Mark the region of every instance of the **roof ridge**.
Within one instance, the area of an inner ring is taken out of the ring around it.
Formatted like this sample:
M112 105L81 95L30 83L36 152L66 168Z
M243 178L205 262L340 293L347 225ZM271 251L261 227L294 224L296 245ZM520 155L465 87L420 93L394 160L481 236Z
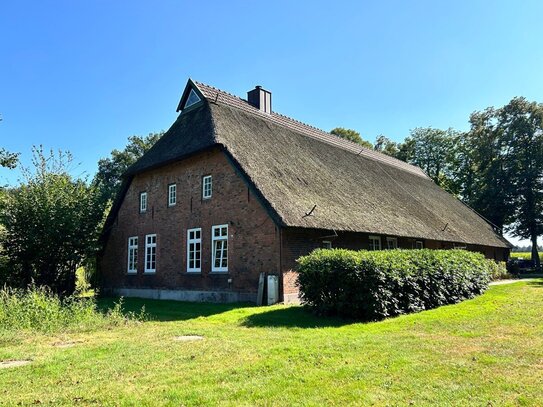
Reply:
M214 103L221 102L232 107L241 109L273 122L275 124L283 126L303 135L351 152L404 170L422 177L428 178L426 174L418 167L396 158L368 148L352 141L344 139L324 130L277 112L266 113L251 105L247 100L215 87L195 80L192 80L206 99Z

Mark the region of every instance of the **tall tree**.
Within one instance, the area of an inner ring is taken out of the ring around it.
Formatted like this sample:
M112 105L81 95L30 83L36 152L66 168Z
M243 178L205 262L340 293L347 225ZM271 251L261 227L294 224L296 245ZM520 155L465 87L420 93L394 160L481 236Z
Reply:
M393 157L397 157L399 153L399 148L398 143L391 140L387 137L383 135L379 135L376 139L374 146L374 150L381 152L385 154Z
M151 133L147 136L141 136L135 135L129 137L127 146L122 150L112 150L110 157L106 158L100 159L98 163L98 170L93 182L99 189L101 193L103 201L113 200L121 185L123 173L142 156L147 151L153 146L164 133L163 131L158 133Z
M471 128L467 135L465 147L466 154L464 166L465 176L462 195L465 202L503 231L504 226L511 222L514 211L514 204L513 200L514 190L510 176L512 159L509 146L502 136L502 132L497 119L499 112L496 108L491 107L481 111L472 113L470 117Z
M515 235L522 238L532 240L532 260L537 269L541 268L537 244L537 238L543 234L543 104L528 101L524 98L519 97L512 100L497 112L498 128L500 136L503 140L503 144L507 146L508 153L511 158L509 176L514 188L514 194L513 199L515 206L512 224L509 229Z
M407 161L418 166L423 169L430 178L439 185L450 192L455 193L459 192L455 189L454 176L455 149L458 136L458 132L452 129L442 130L428 127L430 128L416 128L410 131L410 137L406 140L407 146L412 150L408 152L411 157L406 157Z
M370 142L363 139L360 135L360 133L354 130L338 127L331 130L330 133L338 137L357 143L364 147L371 149L374 147Z
M10 265L9 281L14 285L25 286L33 282L39 285L46 285L59 294L71 294L75 288L75 276L76 270L86 258L93 257L98 248L97 239L104 213L96 188L88 185L85 180L75 179L68 172L71 165L71 155L62 153L45 153L42 148L34 148L33 170L24 170L25 182L7 193L6 202L2 205L1 222L5 229L0 246Z

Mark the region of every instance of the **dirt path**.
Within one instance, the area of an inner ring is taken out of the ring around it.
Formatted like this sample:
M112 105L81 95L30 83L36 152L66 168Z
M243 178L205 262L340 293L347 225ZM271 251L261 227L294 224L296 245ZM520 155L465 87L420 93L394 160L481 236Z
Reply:
M524 282L537 280L534 278L525 278L523 279L507 279L495 281L492 282L488 285L499 285L510 284L518 282Z

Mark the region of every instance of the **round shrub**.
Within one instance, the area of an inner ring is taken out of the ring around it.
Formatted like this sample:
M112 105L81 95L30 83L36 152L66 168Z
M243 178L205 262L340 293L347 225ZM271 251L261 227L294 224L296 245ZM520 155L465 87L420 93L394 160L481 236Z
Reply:
M427 250L352 251L341 249L319 249L298 259L298 284L300 288L302 302L319 314L336 315L365 320L377 320L392 316L434 308L442 305L456 303L482 293L487 287L496 266L494 261L485 259L482 254L463 250Z

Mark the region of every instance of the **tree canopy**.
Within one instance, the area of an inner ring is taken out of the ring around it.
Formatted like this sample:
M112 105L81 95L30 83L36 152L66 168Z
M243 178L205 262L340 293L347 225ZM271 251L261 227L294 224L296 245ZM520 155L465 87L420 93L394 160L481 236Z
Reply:
M330 133L338 137L357 143L364 147L371 149L374 147L370 142L363 139L360 135L360 133L354 130L338 127L331 130Z

